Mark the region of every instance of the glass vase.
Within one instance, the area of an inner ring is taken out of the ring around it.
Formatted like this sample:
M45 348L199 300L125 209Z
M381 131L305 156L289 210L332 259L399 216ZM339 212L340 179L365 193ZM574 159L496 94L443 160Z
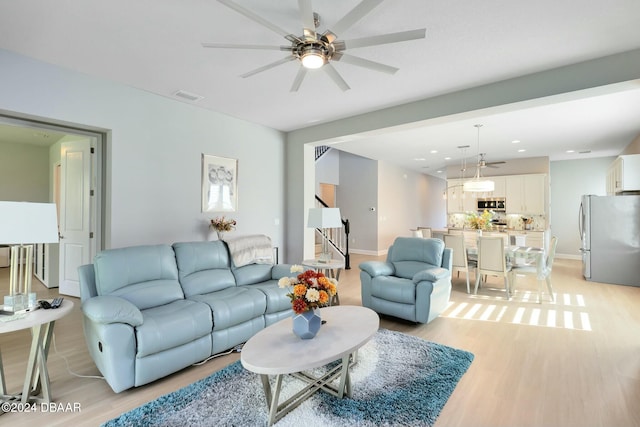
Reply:
M321 327L321 318L319 309L314 309L302 313L293 315L293 333L302 339L313 339Z

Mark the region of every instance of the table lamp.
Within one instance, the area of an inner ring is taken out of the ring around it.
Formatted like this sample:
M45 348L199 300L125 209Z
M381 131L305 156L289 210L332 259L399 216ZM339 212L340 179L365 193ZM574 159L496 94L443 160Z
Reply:
M11 245L10 260L10 295L4 297L4 310L16 312L35 305L35 293L31 293L31 287L33 271L33 244L50 243L58 243L58 231L56 205L52 203L37 203L0 201L0 244Z
M322 262L331 262L332 254L329 247L328 237L326 229L331 228L338 228L342 227L342 221L339 208L311 208L309 211L307 227L312 228L321 229L323 234L322 251L319 261Z

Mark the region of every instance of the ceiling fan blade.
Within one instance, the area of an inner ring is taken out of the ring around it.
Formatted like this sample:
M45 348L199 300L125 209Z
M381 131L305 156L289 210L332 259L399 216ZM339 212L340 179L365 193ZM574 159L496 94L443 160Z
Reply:
M241 75L242 78L246 78L275 67L282 64L289 62L296 59L294 56L288 56L286 57L274 62L258 68Z
M327 63L322 67L332 80L344 91L349 90L350 88L344 79L340 75L334 67L329 63Z
M388 74L394 74L400 69L377 62L372 61L351 55L346 54L342 53L341 55L335 55L332 59L342 62L347 63L358 66L381 72Z
M401 42L418 39L425 38L426 34L426 28L413 30L367 37L357 39L347 40L343 42L347 49L364 47L378 45Z
M303 80L306 75L307 71L307 68L300 66L297 74L291 87L290 92L297 92L300 87Z
M347 30L358 21L370 12L376 7L381 4L383 0L364 0L360 3L349 12L332 27L331 32L335 34L340 35Z
M241 14L259 24L285 37L289 35L289 32L274 24L264 19L260 16L249 10L237 4L230 0L218 0L219 2Z
M298 0L299 8L305 36L316 38L315 26L315 22L313 13L312 2L311 0Z
M247 49L270 50L279 50L290 51L292 47L288 46L282 46L264 45L242 44L213 43L206 43L202 43L202 46L208 48L219 48L242 49Z

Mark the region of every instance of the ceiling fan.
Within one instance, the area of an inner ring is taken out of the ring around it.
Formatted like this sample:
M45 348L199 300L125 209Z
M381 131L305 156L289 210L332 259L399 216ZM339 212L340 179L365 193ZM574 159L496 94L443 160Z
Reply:
M312 0L298 0L299 10L302 22L302 35L298 36L287 31L231 0L218 0L219 2L263 26L283 36L291 44L284 46L254 45L218 43L202 43L202 47L213 48L275 50L285 51L289 54L281 59L240 75L245 78L297 59L301 65L289 91L295 92L299 89L309 69L322 69L344 92L350 88L331 63L337 61L389 74L397 72L398 68L344 53L349 49L401 42L425 38L426 28L392 33L349 40L339 40L338 37L345 32L382 2L384 0L363 0L328 30L321 33L316 31L320 24L320 15L313 13Z
M494 165L503 164L507 163L504 161L486 162L485 157L486 153L480 153L479 156L478 166L481 168L485 168L488 167L493 168L497 168L499 167Z

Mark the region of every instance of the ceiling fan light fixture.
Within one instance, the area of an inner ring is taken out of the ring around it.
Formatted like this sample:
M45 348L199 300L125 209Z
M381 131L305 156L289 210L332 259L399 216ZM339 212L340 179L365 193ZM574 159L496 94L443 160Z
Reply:
M317 69L322 67L326 63L326 59L322 50L314 47L309 47L305 49L300 58L302 65L303 66L308 69Z
M463 192L493 192L495 188L495 182L490 180L481 178L481 170L482 156L480 153L480 128L483 126L480 124L474 125L477 129L478 161L474 178L468 181L464 182L463 187Z

